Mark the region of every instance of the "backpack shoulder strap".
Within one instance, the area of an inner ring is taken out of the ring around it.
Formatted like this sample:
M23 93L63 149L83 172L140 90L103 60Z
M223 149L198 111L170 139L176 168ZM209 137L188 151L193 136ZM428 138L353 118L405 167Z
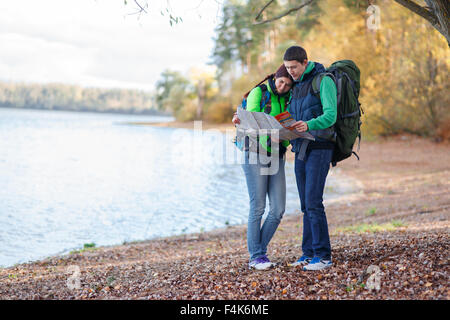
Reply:
M261 84L256 87L258 87L262 90L262 94L260 108L261 113L265 108L266 105L270 106L271 104L271 100L270 102L271 95L268 89L266 84ZM270 114L270 111L269 112Z
M312 82L312 86L313 94L320 98L320 85L322 80L325 76L329 76L336 84L336 79L334 75L331 73L329 72L326 72L318 74L313 78Z
M312 81L312 89L313 93L316 97L320 99L320 85L323 78L323 77L327 76L331 78L335 84L336 85L337 93L337 105L339 105L341 99L342 85L342 78L338 78L337 80L336 76L332 73L327 71L328 72L321 73L315 76L313 80Z
M267 91L268 91L267 89L267 85L265 84L261 84L256 87L258 87L262 90L263 94Z

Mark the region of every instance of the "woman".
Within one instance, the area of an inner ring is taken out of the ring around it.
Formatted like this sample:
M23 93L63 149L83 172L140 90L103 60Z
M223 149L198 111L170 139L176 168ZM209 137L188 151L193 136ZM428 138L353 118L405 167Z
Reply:
M255 156L256 161L248 161L251 156L251 152L245 151L245 160L242 167L245 174L250 201L250 208L248 221L247 238L248 251L250 255L249 268L259 270L266 270L272 268L275 264L271 262L267 256L267 247L277 228L285 211L286 195L286 186L284 166L285 162L284 154L290 141L284 141L280 142L267 136L261 136L259 139L259 148L263 148L270 152L275 143L279 143L279 148L273 148L279 150L278 154L271 154L272 157L277 157L278 163L278 170L269 174L262 174L273 162L266 164L261 163L260 158ZM264 97L263 90L260 85L251 90L247 98L247 111L256 112L265 112L275 116L285 111L289 100L289 91L292 86L293 81L283 64L275 73L265 78L267 90L270 94L270 102L261 111L261 101ZM266 196L268 194L270 210L264 223L261 228L261 221L265 210L266 202ZM236 114L231 121L235 124L241 123Z

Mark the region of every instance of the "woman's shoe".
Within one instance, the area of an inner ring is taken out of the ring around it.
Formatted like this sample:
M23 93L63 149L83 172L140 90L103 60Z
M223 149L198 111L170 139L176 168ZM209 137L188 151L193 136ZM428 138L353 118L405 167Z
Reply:
M261 270L266 270L270 269L276 265L273 263L264 255L264 256L254 259L249 262L249 267L250 269Z

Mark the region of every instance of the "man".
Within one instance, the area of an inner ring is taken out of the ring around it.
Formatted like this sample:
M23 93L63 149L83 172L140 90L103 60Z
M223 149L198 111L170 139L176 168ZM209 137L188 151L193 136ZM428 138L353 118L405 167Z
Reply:
M300 132L309 132L315 137L315 141L310 141L299 138L291 141L292 149L295 154L295 172L297 185L301 203L301 209L304 214L303 219L303 232L302 247L303 255L291 266L302 266L304 270L321 270L332 266L330 241L327 221L323 204L323 192L332 157L335 140L335 133L333 126L336 121L337 109L337 92L335 82L328 76L324 76L320 83L320 98L312 91L312 81L315 76L325 72L324 66L320 63L309 61L305 50L298 46L292 46L286 50L283 58L285 67L294 80L289 110L296 121L292 126Z

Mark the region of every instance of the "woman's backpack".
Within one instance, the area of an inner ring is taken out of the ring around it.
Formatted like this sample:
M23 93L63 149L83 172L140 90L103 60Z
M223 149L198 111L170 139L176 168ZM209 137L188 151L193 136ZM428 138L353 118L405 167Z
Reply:
M271 102L270 98L271 98L270 92L268 90L266 85L264 84L260 84L256 86L253 88L259 87L262 91L262 96L260 106L260 112L264 111L265 113L270 114L271 110L270 111ZM240 105L245 111L247 107L247 100L249 93L248 91L248 93L244 95L243 99Z

